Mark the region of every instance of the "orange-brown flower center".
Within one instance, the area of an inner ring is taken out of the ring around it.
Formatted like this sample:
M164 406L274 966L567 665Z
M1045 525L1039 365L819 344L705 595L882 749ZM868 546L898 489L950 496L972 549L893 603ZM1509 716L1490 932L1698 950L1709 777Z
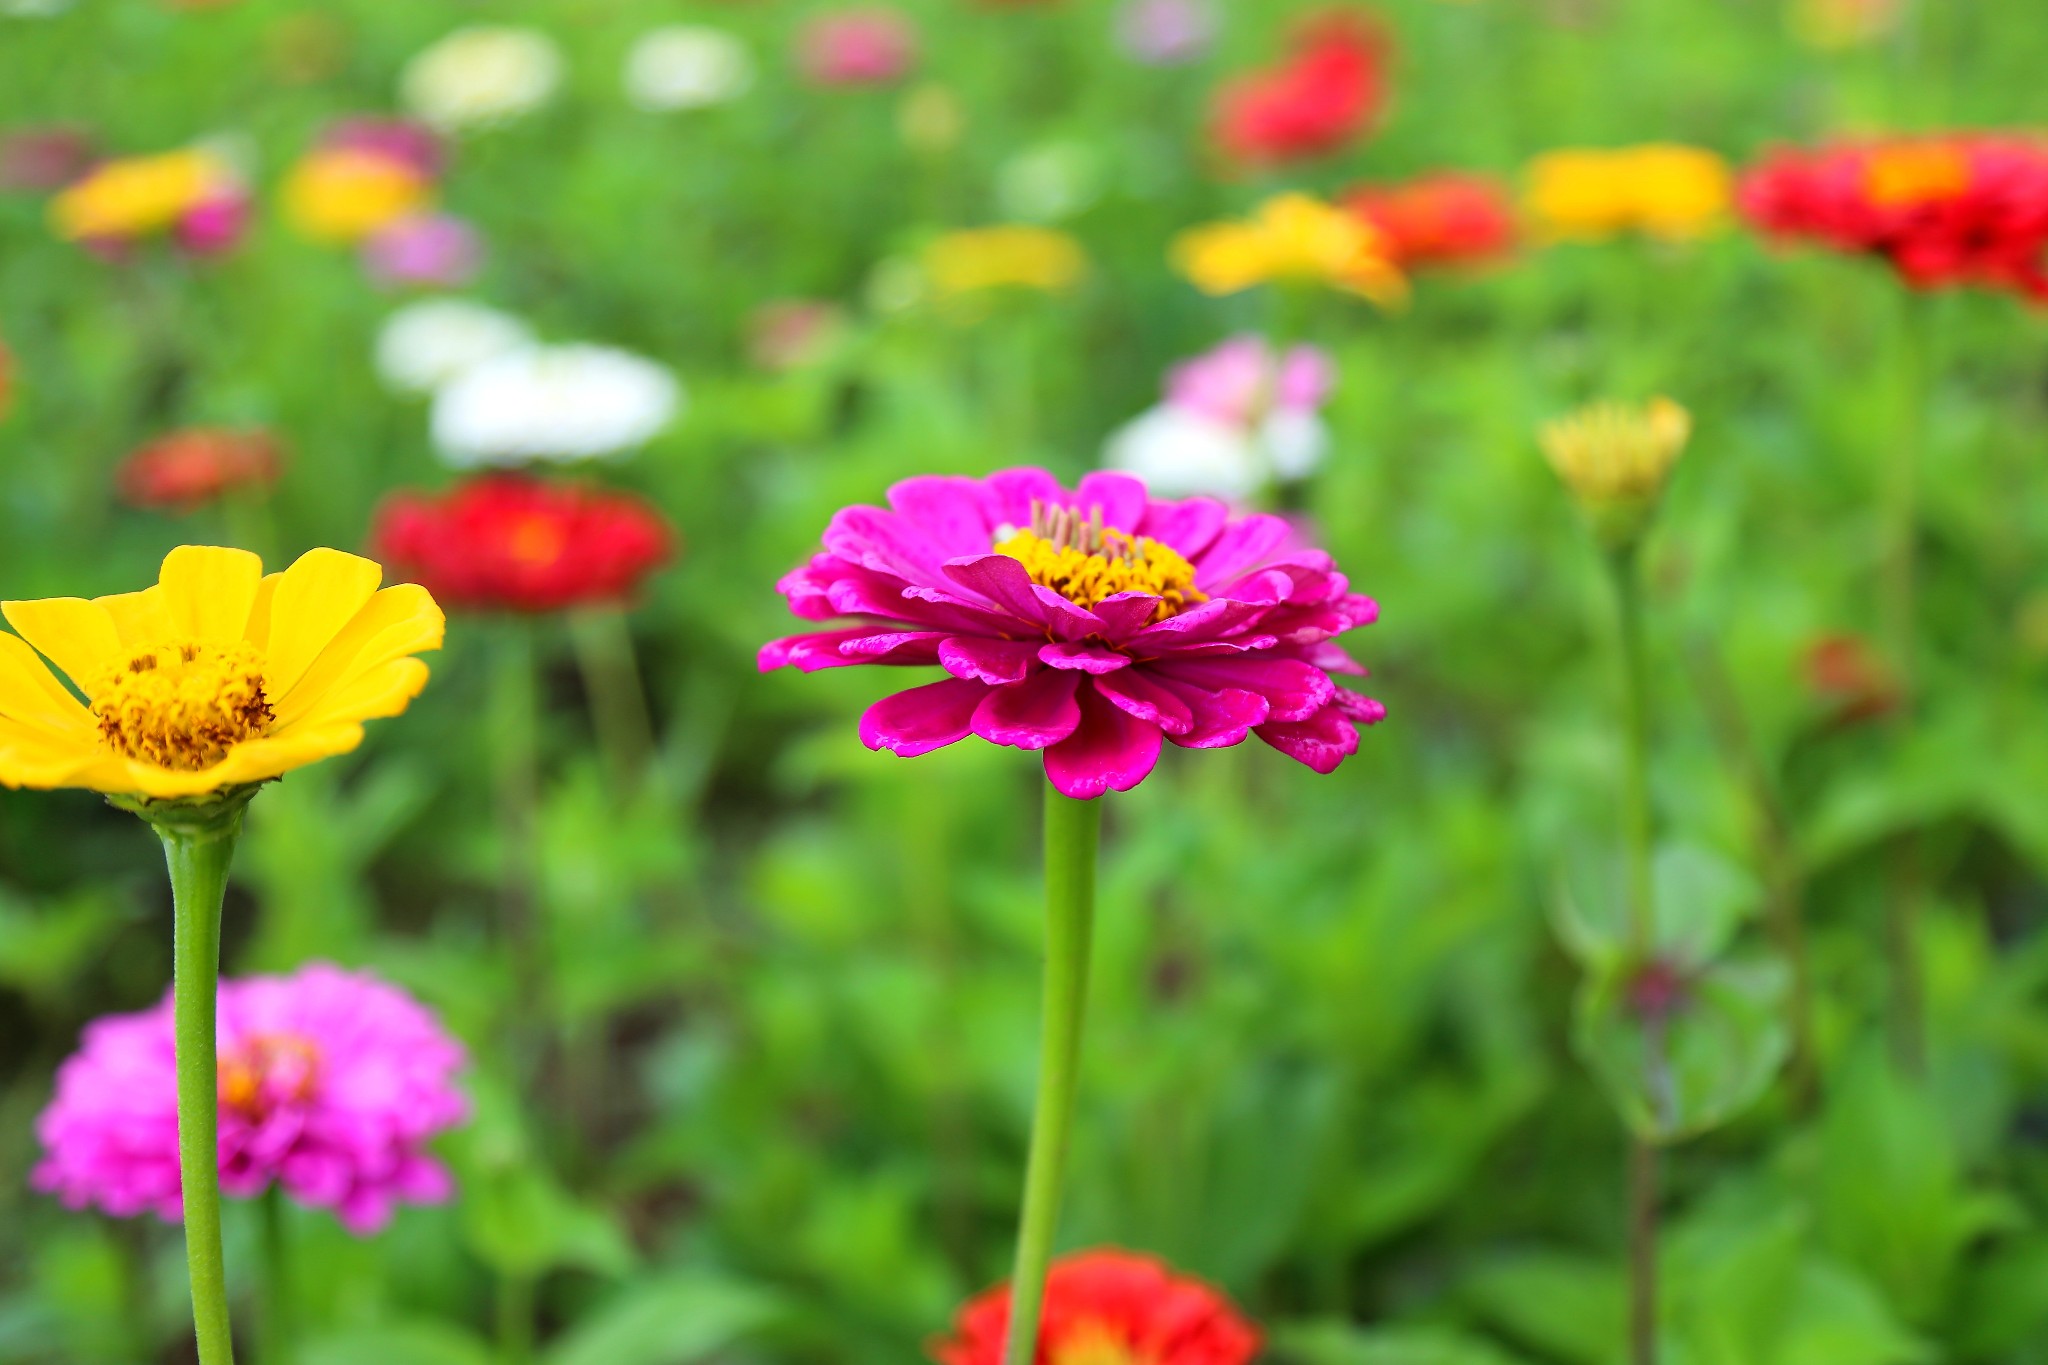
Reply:
M1873 201L1881 207L1895 207L1952 197L1966 191L1970 182L1970 165L1967 156L1957 147L1941 144L1886 147L1873 152L1865 168L1866 188Z
M1159 541L1104 526L1099 505L1085 520L1076 508L1048 507L1034 499L1030 528L1000 527L993 550L1022 562L1034 583L1045 586L1083 607L1091 607L1116 594L1134 591L1152 594L1162 599L1152 619L1163 620L1208 597L1194 586L1196 570L1182 555Z
M511 527L507 540L508 550L514 560L531 567L542 567L555 564L560 560L567 546L567 534L560 522L550 517L535 515L523 518Z
M1139 1351L1113 1326L1105 1322L1086 1321L1067 1332L1049 1351L1050 1365L1155 1365L1152 1353Z
M136 652L126 662L113 668L92 691L92 708L107 746L121 755L178 771L199 771L219 763L235 745L262 736L275 718L265 693L263 656L244 641L226 645L188 641L156 646Z
M320 1060L318 1049L311 1041L296 1034L256 1034L220 1056L218 1067L218 1095L220 1105L252 1119L261 1118L267 1110L282 1102L303 1100L311 1095L318 1081Z

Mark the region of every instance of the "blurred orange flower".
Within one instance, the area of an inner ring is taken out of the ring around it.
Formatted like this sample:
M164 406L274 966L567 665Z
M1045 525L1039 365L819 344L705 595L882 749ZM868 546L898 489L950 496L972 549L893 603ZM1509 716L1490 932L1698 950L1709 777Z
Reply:
M1406 299L1407 280L1392 258L1385 235L1361 217L1302 193L1288 193L1267 200L1246 220L1211 223L1182 232L1170 251L1176 268L1206 294L1223 295L1270 283L1313 283L1362 296L1384 307Z
M259 429L196 427L171 432L143 445L128 456L116 470L116 489L124 500L138 507L183 511L191 509L236 488L273 484L282 472L283 459L279 444L270 434Z
M342 243L358 242L394 222L429 205L433 185L419 167L403 159L365 148L329 147L314 150L299 161L283 188L285 216L301 234L316 241Z
M1556 239L1598 241L1634 231L1673 242L1706 236L1724 221L1732 200L1733 176L1725 160L1711 151L1690 146L1658 143L1618 149L1562 149L1538 155L1527 167L1526 209L1542 231Z

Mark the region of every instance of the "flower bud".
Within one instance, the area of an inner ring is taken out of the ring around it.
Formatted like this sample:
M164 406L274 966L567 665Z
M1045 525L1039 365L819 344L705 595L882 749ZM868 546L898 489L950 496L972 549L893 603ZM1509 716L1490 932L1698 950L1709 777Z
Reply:
M1538 436L1545 456L1587 516L1602 544L1613 550L1632 546L1645 532L1673 468L1689 439L1692 422L1686 408L1661 396L1639 406L1610 401L1591 404L1545 425Z

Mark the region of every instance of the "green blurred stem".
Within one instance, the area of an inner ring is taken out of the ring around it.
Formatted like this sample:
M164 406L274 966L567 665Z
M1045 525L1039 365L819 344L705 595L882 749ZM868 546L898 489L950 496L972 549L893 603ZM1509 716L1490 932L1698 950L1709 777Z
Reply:
M265 1265L265 1298L263 1320L265 1334L264 1365L290 1365L294 1358L297 1333L296 1299L289 1232L286 1223L288 1213L282 1188L274 1182L260 1200L261 1231Z
M535 1337L535 1281L529 1274L502 1274L498 1281L495 1310L498 1353L502 1365L525 1365L532 1360Z
M1640 961L1654 948L1655 933L1651 809L1649 790L1649 731L1646 669L1644 660L1642 591L1638 549L1634 544L1610 552L1609 561L1614 587L1621 672L1623 744L1622 829L1626 863L1627 925L1631 954Z
M1658 1235L1659 1151L1655 1144L1639 1134L1631 1134L1628 1179L1630 1217L1628 1246L1629 1268L1629 1340L1631 1365L1653 1365L1657 1358L1657 1299L1658 1295L1657 1256Z
M1881 604L1883 628L1901 699L1893 720L1893 742L1902 743L1914 709L1918 667L1918 551L1921 517L1921 466L1924 460L1934 366L1932 335L1934 311L1917 298L1906 299L1897 386L1900 408L1886 470L1881 538ZM1894 1062L1903 1074L1917 1077L1924 1069L1924 1026L1919 937L1920 900L1916 836L1909 830L1894 843L1891 874L1887 879L1885 940L1889 967L1888 1024Z
M614 605L571 612L568 630L590 708L592 722L613 779L623 793L636 789L646 771L654 743L652 723L632 632L624 611Z
M174 1026L180 1163L188 1271L199 1365L232 1365L233 1356L222 1247L217 1122L216 1000L218 983L220 917L229 868L241 826L242 806L212 821L151 821L165 850L174 901Z
M1081 801L1064 796L1048 783L1045 799L1044 851L1047 916L1040 1067L1014 1273L1005 1365L1030 1365L1034 1359L1044 1288L1057 1226L1078 1076L1093 923L1101 800Z

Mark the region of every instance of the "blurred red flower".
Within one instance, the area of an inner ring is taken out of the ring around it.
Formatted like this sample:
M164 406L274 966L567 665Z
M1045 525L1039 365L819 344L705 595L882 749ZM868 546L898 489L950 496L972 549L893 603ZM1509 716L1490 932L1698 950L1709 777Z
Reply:
M1385 106L1388 39L1376 21L1359 11L1334 11L1312 16L1295 31L1289 58L1280 66L1241 76L1218 92L1213 127L1218 147L1234 162L1256 165L1273 165L1322 155L1341 149L1371 128Z
M1156 1258L1114 1250L1095 1250L1065 1257L1054 1265L1047 1281L1035 1365L1082 1365L1095 1362L1128 1362L1132 1365L1248 1365L1260 1348L1260 1333L1217 1291L1195 1280L1179 1277ZM1001 1365L1011 1292L1005 1285L971 1300L957 1317L952 1338L934 1344L930 1352L941 1365Z
M1506 190L1491 178L1459 172L1440 172L1394 184L1362 185L1342 196L1339 202L1380 231L1397 266L1412 272L1420 268L1479 264L1509 255L1517 241L1517 226L1512 202Z
M1778 238L1811 240L1838 251L1874 254L1887 259L1913 288L1928 289L1972 284L2012 290L2048 303L2048 141L2015 134L1954 134L1839 143L1814 149L1785 148L1770 154L1744 176L1739 193L1740 211L1759 229Z
M1845 725L1878 719L1896 710L1903 700L1901 689L1888 666L1864 637L1845 633L1820 636L1809 645L1804 658L1804 670L1809 691L1826 707L1830 720Z
M469 480L442 497L402 493L388 500L379 513L372 534L375 555L451 607L545 613L582 605L619 603L632 596L649 573L670 559L676 538L661 513L639 498L577 484L550 482L520 473L494 473Z
M126 502L138 507L182 511L192 509L234 489L272 485L282 473L283 459L280 444L264 430L215 427L193 427L170 432L141 446L124 459L114 474L117 492Z

